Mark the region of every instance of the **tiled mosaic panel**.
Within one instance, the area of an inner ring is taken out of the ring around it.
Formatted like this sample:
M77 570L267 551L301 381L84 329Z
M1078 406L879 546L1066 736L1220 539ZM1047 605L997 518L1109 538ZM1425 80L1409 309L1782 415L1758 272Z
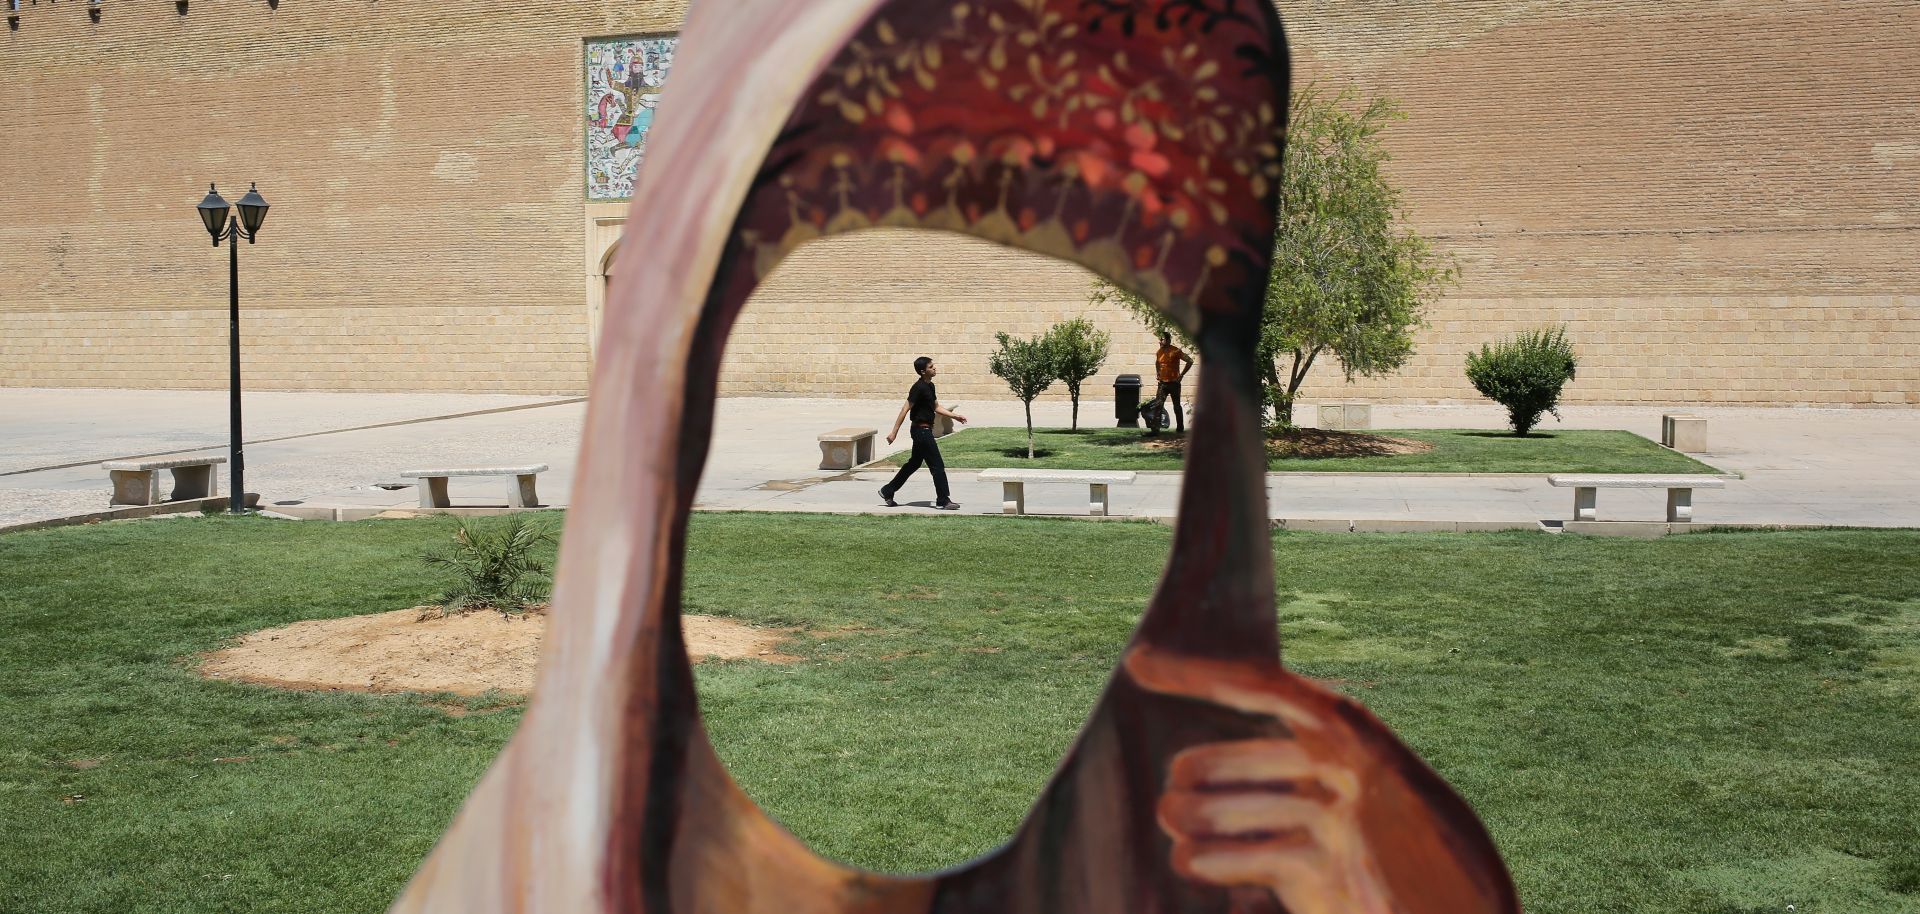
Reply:
M594 200L622 200L631 197L637 167L644 156L647 136L674 53L677 37L611 39L588 41L585 51L586 87L586 146L587 198Z

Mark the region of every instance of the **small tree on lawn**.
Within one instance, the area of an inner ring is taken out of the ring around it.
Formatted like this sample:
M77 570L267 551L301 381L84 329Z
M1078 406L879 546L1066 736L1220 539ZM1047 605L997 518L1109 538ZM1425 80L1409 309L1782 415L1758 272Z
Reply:
M1506 407L1514 434L1523 437L1537 424L1542 413L1550 413L1558 419L1557 401L1565 384L1576 376L1577 358L1563 326L1522 332L1496 345L1483 344L1478 352L1468 354L1465 373L1479 392Z
M1048 332L1046 340L1055 360L1052 374L1067 387L1072 405L1072 429L1077 430L1077 416L1082 383L1100 369L1108 355L1111 334L1097 329L1093 323L1082 317L1054 325Z
M1413 333L1421 326L1423 309L1458 277L1450 260L1435 253L1425 238L1401 226L1408 215L1400 194L1381 169L1389 157L1379 137L1386 124L1403 116L1394 100L1378 96L1361 105L1352 89L1329 95L1311 85L1295 93L1290 108L1273 262L1257 351L1262 373L1263 397L1277 425L1291 428L1293 407L1299 390L1319 357L1331 351L1348 378L1385 375L1403 366L1413 350ZM1122 303L1156 330L1167 327L1152 307L1129 292L1104 284L1096 288L1095 299Z
M990 371L1007 382L1012 392L1023 401L1025 408L1029 460L1034 457L1031 402L1048 388L1054 380L1055 358L1047 336L1039 336L1029 339L1017 339L1004 332L995 334L999 347L990 358Z

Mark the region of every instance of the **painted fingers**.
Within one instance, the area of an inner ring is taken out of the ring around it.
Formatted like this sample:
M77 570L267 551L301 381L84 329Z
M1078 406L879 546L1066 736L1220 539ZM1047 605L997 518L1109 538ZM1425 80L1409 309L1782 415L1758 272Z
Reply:
M1358 702L1275 666L1192 656L1143 645L1130 650L1122 665L1134 683L1151 692L1207 703L1280 722L1288 733L1271 738L1222 740L1190 747L1170 759L1166 787L1157 809L1161 826L1173 841L1172 864L1183 877L1220 886L1269 888L1292 914L1385 914L1518 914L1518 902L1498 851L1468 806Z
M1345 767L1315 761L1294 739L1258 739L1207 744L1186 750L1174 758L1158 809L1160 825L1173 840L1172 865L1184 877L1224 887L1258 887L1270 890L1291 914L1393 914L1357 820L1358 776Z

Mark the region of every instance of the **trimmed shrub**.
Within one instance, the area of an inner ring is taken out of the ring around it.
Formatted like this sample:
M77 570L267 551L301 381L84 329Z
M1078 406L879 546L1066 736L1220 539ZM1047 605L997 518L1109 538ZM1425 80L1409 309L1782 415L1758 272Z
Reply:
M1564 385L1576 376L1577 358L1564 326L1526 331L1496 345L1483 344L1479 351L1468 355L1466 362L1466 375L1480 393L1506 407L1514 434L1525 435L1537 424L1542 413L1550 413L1558 419L1557 403Z

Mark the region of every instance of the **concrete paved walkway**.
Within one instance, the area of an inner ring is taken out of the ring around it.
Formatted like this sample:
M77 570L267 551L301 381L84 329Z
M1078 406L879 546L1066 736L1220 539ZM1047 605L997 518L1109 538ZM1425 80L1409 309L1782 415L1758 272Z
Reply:
M585 403L575 398L464 395L265 392L247 395L247 483L268 509L326 515L343 508L348 516L417 505L417 494L398 473L418 465L548 463L539 486L545 501L563 507L569 499ZM1744 476L1723 490L1696 493L1696 518L1703 523L1920 526L1920 411L1721 408L1687 409L1709 418L1709 463ZM101 459L172 452L225 453L225 395L219 391L0 390L0 527L103 510L108 489ZM900 496L903 508L884 509L875 491L890 473L818 471L818 432L851 424L886 429L898 409L897 401L731 398L720 401L713 448L696 500L701 508L811 512L926 512L933 493L924 472ZM1272 474L1268 486L1272 517L1338 526L1353 520L1379 529L1401 522L1521 525L1571 516L1571 491L1550 488L1543 477ZM1503 413L1492 406L1377 406L1376 427L1499 427ZM1112 491L1115 515L1170 518L1177 506L1179 473L1142 473L1136 483ZM1622 428L1657 439L1660 407L1574 407L1565 410L1565 428ZM1601 492L1600 508L1605 519L1656 520L1662 516L1664 492ZM1037 484L1028 488L1028 511L1038 514L1084 515L1085 488ZM954 493L967 513L999 513L999 484L954 470ZM453 480L454 505L502 505L506 479ZM958 404L976 425L1019 426L1020 405L1010 401ZM1062 395L1036 402L1036 425L1066 425L1068 407ZM1083 402L1082 424L1111 423L1111 402Z
M1920 411L1711 408L1685 410L1709 417L1709 451L1697 457L1741 477L1724 489L1695 492L1696 520L1701 523L1920 527ZM1277 519L1356 522L1379 530L1400 522L1514 525L1572 517L1572 491L1550 487L1543 476L1460 477L1367 473L1339 474L1277 473L1268 476L1269 515ZM875 492L890 473L865 471L796 491L726 490L703 482L699 503L705 507L805 511L884 511ZM1497 408L1472 406L1376 406L1375 425L1384 428L1502 428L1505 414ZM1112 509L1121 516L1172 517L1177 504L1179 473L1141 473L1136 484L1113 488ZM1561 427L1623 429L1658 440L1661 409L1628 407L1567 407ZM1600 494L1601 519L1658 521L1664 517L1665 491L1606 490ZM1027 507L1032 514L1085 514L1085 487L1054 485L1027 488ZM999 512L999 484L954 471L954 496L970 514ZM900 497L931 505L931 485L922 473ZM1110 404L1095 404L1093 415L1110 415Z

